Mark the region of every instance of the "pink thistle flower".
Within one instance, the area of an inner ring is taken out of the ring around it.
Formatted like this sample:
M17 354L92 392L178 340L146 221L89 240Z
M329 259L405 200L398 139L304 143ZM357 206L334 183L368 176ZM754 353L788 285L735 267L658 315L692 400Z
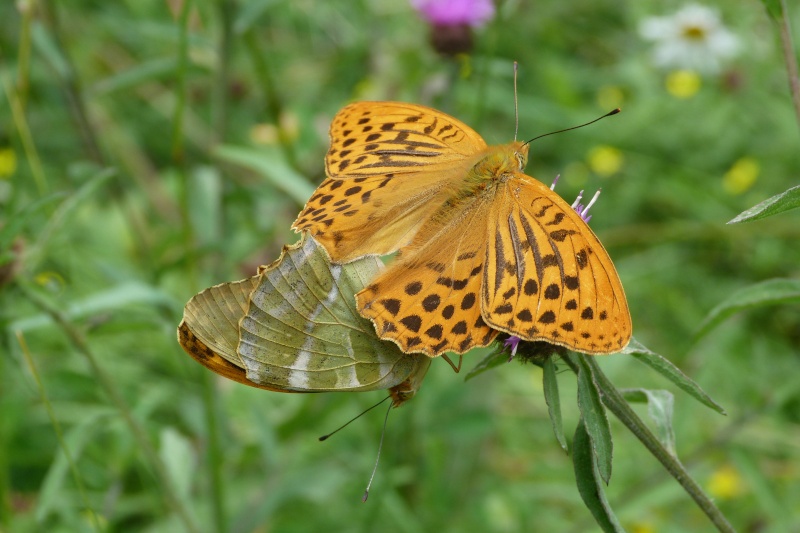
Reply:
M445 26L466 25L478 27L490 20L494 14L495 9L491 0L411 0L412 7L420 13L427 21L436 26Z

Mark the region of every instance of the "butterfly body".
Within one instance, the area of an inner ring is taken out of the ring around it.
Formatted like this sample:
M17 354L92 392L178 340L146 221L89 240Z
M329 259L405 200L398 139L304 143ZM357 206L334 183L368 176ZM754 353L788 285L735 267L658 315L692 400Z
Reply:
M347 106L335 117L331 129L331 148L325 161L329 177L322 183L294 224L295 229L312 231L334 262L345 263L363 255L400 252L398 260L356 295L358 311L373 322L379 337L395 342L404 352L436 356L450 350L461 354L474 347L489 345L501 331L532 341L542 340L587 353L612 353L625 347L631 336L631 324L624 292L612 262L592 230L568 204L541 182L523 173L528 154L528 144L518 142L488 147L479 135L455 118L422 106L393 102L361 102Z

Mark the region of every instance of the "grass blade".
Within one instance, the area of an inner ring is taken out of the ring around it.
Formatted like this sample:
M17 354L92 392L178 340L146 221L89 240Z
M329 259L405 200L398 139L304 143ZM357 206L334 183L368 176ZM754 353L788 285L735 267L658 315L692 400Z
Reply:
M589 434L583 419L581 419L574 435L572 455L577 487L582 499L602 530L607 533L615 533L624 532L612 510L606 498L601 476L595 461L595 455Z
M751 308L786 303L800 302L800 280L778 278L764 281L743 288L735 292L711 310L701 324L694 336L695 342L701 338L721 322L740 311Z
M613 446L609 423L605 409L601 401L599 392L590 368L586 361L584 355L577 355L579 368L578 377L578 403L591 443L598 471L604 481L607 485L611 477Z
M658 439L661 443L672 455L676 456L675 439L674 429L672 424L673 418L674 396L669 391L663 390L653 390L639 388L635 389L623 389L620 391L627 402L634 402L647 403L648 407L648 414L655 426L655 433Z
M779 194L765 200L741 213L726 224L732 224L746 222L763 219L795 208L800 207L800 184L787 190Z
M651 351L634 339L632 339L630 343L621 353L631 355L635 358L653 369L672 382L681 389L708 407L724 415L727 414L724 408L712 399L708 394L704 392L700 386L664 357L656 353Z
M552 357L545 359L543 370L543 385L545 400L547 405L550 418L556 438L560 446L568 453L569 449L564 435L560 401L555 364Z

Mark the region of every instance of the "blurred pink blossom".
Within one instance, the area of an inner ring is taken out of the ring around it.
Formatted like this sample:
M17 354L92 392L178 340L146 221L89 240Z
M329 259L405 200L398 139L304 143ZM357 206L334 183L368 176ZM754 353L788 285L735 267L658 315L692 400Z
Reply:
M430 23L437 26L450 26L466 24L475 27L483 25L494 16L495 9L491 0L410 0L412 7L416 10Z

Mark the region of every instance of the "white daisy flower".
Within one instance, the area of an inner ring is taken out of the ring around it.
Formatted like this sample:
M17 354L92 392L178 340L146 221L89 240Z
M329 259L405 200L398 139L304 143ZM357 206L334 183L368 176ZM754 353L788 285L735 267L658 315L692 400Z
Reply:
M738 53L740 46L739 38L724 26L716 10L697 4L689 4L671 16L648 18L642 21L639 30L643 38L654 42L653 59L657 66L667 68L690 69L706 73L715 73L719 71L724 61L733 57Z

